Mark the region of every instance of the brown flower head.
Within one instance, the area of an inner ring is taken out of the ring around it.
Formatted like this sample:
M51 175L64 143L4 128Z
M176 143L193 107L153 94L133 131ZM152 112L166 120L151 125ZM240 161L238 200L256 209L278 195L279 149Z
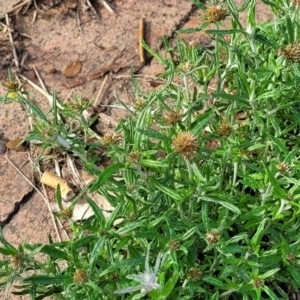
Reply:
M288 45L284 48L279 50L279 54L280 54L284 55L289 62L300 62L300 43L294 43Z
M205 20L210 23L213 23L225 20L228 15L228 10L218 5L216 6L214 6L208 7L205 13Z
M22 269L24 266L24 256L22 254L18 254L16 255L11 257L10 262L13 268L17 270Z
M19 91L20 87L19 83L15 80L10 80L4 83L3 82L3 86L9 91L7 92L15 92Z
M218 231L214 229L211 230L211 231L206 234L205 238L208 244L214 244L218 243L218 242L220 239L220 235Z
M231 125L225 122L223 123L221 123L217 131L219 135L223 137L227 137L231 134L232 130L232 129Z
M186 72L191 71L193 67L193 64L189 61L187 61L183 63L180 63L178 67L181 71Z
M129 153L127 157L127 160L131 163L135 164L139 163L140 159L141 159L141 155L138 151L134 151L134 152Z
M203 272L198 268L200 267L192 267L188 272L187 277L192 280L196 281L200 279L203 274Z
M179 249L181 245L179 241L174 239L172 241L171 239L168 243L168 245L171 251L175 251Z
M286 163L282 162L280 162L277 166L277 168L276 166L278 172L282 174L286 174L290 169L290 165Z
M120 142L121 140L121 136L113 131L108 131L108 132L104 134L104 135L100 140L103 146L107 146L116 144Z
M192 159L195 155L198 148L197 141L197 140L191 133L187 132L182 132L177 135L173 140L173 146L176 152L180 154L183 158L188 159Z
M73 212L71 208L72 207L69 207L62 209L60 212L61 217L66 220L71 218L73 216Z
M182 118L182 113L179 111L165 111L163 115L165 122L169 125L173 125L179 122Z
M88 275L86 270L79 269L75 271L73 277L73 281L77 283L78 284L84 284L88 279Z
M264 285L264 281L261 279L257 277L252 280L252 284L253 284L255 288L260 288Z
M134 106L135 110L142 110L146 105L145 101L143 99L139 98L134 102Z
M296 262L296 258L294 254L293 253L289 253L291 254L288 254L285 256L286 260L293 264Z

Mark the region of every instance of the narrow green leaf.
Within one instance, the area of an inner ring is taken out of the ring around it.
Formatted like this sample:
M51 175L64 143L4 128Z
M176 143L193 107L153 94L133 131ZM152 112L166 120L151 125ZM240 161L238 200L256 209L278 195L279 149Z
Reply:
M67 275L58 275L54 276L44 275L33 275L22 280L22 282L26 283L30 283L34 285L38 285L45 286L56 284L61 284L66 281L72 280L72 278Z
M173 199L177 201L182 202L183 200L183 198L174 190L168 187L164 186L157 182L153 181L154 185L165 194L169 196Z
M98 222L99 222L100 225L104 227L105 222L105 218L103 213L101 209L93 200L88 197L85 197L86 201L88 202L92 209Z
M126 259L119 262L109 267L103 271L100 275L100 277L104 276L109 273L113 272L119 269L123 269L122 270L125 268L134 267L141 265L145 263L145 257L139 257L141 258Z
M239 208L233 204L229 202L224 201L212 198L211 198L204 196L200 196L200 199L205 201L210 202L216 203L221 205L229 210L230 210L238 214L241 214L241 212Z
M266 224L267 218L264 218L260 223L256 231L256 232L252 238L251 237L250 244L254 247L255 247L260 244L260 241L264 232L265 222Z
M159 160L156 160L144 159L140 161L140 164L147 167L157 168L161 168L165 169L169 167L169 164L163 162Z
M263 292L264 290L265 292L270 298L270 299L274 300L278 300L283 298L278 298L276 295L268 286L264 285L262 288Z
M300 279L299 270L294 267L294 266L291 265L287 267L291 275L296 282L299 287L300 285Z
M89 273L92 273L93 269L94 268L99 257L99 253L101 249L102 248L106 238L106 236L102 236L97 242L94 247L92 251L90 256L89 267Z
M119 163L115 163L105 168L98 176L96 180L93 184L90 189L90 192L94 192L108 180L115 172L123 166L123 164Z
M197 121L196 126L193 127L191 131L191 132L194 136L198 136L203 128L205 128L205 127L208 123L214 116L213 114L210 114L203 118L201 115L201 119L197 119L196 121L196 123Z
M174 272L170 279L167 282L163 287L161 294L162 297L167 297L173 291L176 284L179 278L179 274Z
M224 285L224 283L223 282L219 280L214 277L208 275L204 275L201 279L201 280L206 282L214 286L219 287L223 287Z
M18 254L18 250L14 247L4 238L3 234L3 230L1 226L0 227L0 241L3 245L12 255L14 254Z
M261 275L260 274L260 278L264 280L272 276L277 273L277 272L281 270L280 268L277 268L270 270L265 273Z

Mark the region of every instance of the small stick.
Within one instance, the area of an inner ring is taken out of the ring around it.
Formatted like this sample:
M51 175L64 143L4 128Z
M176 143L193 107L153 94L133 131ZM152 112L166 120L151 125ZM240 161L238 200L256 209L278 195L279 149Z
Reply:
M115 14L111 7L107 4L105 0L101 0L101 1L104 6L111 14Z
M17 5L6 11L6 15L7 14L11 13L17 10L27 4L27 5L31 5L29 4L33 1L31 0L26 0L22 2ZM1 19L5 16L1 15L0 14L0 19Z
M144 49L142 43L142 41L144 37L144 20L145 19L141 18L139 24L139 53L140 61L143 65L145 62L145 56Z
M100 18L95 9L92 5L89 0L86 0L87 5L89 6L96 18L98 22L100 22Z
M98 100L101 94L105 84L106 84L106 83L108 76L109 75L106 75L99 90L94 102L93 105L94 106L96 107L97 105Z
M55 220L54 216L50 207L48 199L42 194L40 190L35 187L36 186L32 184L31 180L28 179L14 164L9 158L8 155L7 151L6 154L6 159L9 163L24 179L34 188L36 192L40 194L43 200L44 200L47 207L50 213L51 218L57 235L58 241L61 242L61 238L59 233L58 230Z
M8 15L6 12L5 16L6 24L9 30L8 31L9 35L9 39L11 44L12 49L15 63L17 69L19 72L19 62L16 49L13 42L12 31L10 27L10 24Z

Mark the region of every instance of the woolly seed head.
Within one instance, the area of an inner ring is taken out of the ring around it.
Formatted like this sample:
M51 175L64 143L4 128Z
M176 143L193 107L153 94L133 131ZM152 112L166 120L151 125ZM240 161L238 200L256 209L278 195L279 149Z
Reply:
M188 159L193 159L195 155L198 148L197 141L197 139L189 132L182 132L177 135L173 140L173 146L176 152L180 154L183 158Z

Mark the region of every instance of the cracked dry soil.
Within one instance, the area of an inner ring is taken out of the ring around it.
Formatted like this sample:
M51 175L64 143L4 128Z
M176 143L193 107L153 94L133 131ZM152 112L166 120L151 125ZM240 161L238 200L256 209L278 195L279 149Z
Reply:
M139 20L144 19L144 39L152 49L159 50L164 35L173 41L179 35L175 32L180 28L189 28L198 26L201 21L199 17L200 12L192 4L192 0L106 0L112 11L104 6L101 0L88 1L82 0L38 0L34 1L0 0L0 17L1 21L0 42L0 82L6 82L8 69L17 70L13 52L15 47L19 65L17 73L23 76L22 82L25 90L34 93L33 101L44 111L50 108L46 98L25 81L25 77L39 85L34 69L38 71L49 93L56 91L59 98L63 101L71 94L88 99L98 98L95 108L99 116L99 131L103 134L121 118L126 118L124 111L116 108L101 106L115 103L114 89L125 103L132 103L130 73L131 69L139 76L141 85L144 90L151 89L155 76L162 72L162 67L146 53L145 64L140 61L138 49ZM56 235L49 211L41 195L34 190L32 186L35 182L32 166L26 151L7 150L5 146L7 141L26 136L30 129L27 115L24 109L16 103L10 103L0 106L0 223L3 227L4 235L9 242L16 246L25 240L30 243L47 243L49 234L55 239ZM211 42L208 37L201 33L180 36L188 42L201 43L207 45ZM257 16L260 21L265 21L271 18L271 14L261 1L257 1ZM79 72L70 78L66 77L66 66L80 63ZM9 299L30 299L26 297L9 295ZM0 94L4 95L5 89L0 84ZM237 5L242 5L243 0L236 0ZM101 94L97 95L103 84ZM243 14L242 21L247 17ZM86 3L92 3L92 8ZM8 11L8 18L4 17ZM21 172L23 177L13 166Z

